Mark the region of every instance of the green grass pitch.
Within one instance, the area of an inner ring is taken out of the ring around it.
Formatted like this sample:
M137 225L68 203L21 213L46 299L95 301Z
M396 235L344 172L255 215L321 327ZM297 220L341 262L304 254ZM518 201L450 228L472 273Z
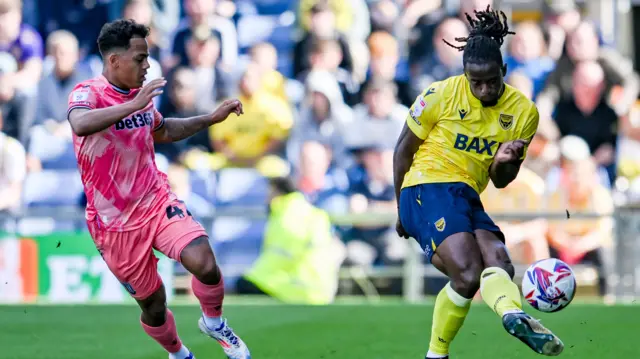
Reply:
M321 307L291 306L229 300L224 311L231 325L251 347L253 359L422 359L428 346L432 308L430 304L409 305L394 301L377 304L339 304ZM138 321L139 309L133 305L99 306L9 305L0 307L0 357L4 359L143 359L167 358L166 353L142 332ZM530 312L539 318L562 338L566 346L561 358L638 358L637 340L637 306L612 306L574 303L560 313L544 314ZM452 359L523 358L542 358L503 331L499 318L482 303L475 304L452 348ZM180 335L187 346L201 359L225 358L218 344L199 333L196 322L200 313L196 305L176 305L171 307L176 317Z

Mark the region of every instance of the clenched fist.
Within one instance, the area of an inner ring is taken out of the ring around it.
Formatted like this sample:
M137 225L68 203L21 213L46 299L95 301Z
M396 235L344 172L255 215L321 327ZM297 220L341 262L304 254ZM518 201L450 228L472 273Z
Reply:
M494 158L494 162L503 163L515 163L523 157L525 149L528 144L528 141L522 140L516 140L504 143L499 147L499 148Z

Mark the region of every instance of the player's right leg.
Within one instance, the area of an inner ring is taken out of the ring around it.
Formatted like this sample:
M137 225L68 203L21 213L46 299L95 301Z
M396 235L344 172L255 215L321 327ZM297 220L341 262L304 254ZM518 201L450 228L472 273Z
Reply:
M169 359L195 359L194 355L183 345L178 335L175 320L173 314L166 306L166 294L164 286L161 282L160 288L144 299L136 299L142 311L141 320L141 324L145 332L163 347L169 354Z
M144 331L167 351L170 359L194 359L193 355L182 343L178 335L175 320L171 311L167 308L165 289L157 270L157 259L152 251L152 240L148 230L124 232L108 232L100 229L96 222L89 222L89 229L96 246L110 270L137 302L142 310L140 321Z
M220 344L227 357L231 359L251 359L250 352L245 343L240 339L222 316L222 311L224 296L224 280L215 258L205 230L198 222L194 220L182 201L172 201L166 208L166 215L157 216L152 225L157 229L157 234L154 240L154 247L166 255L182 264L192 275L192 289L202 308L202 316L198 322L199 329Z
M486 214L477 211L474 215L474 225L477 229L475 233L478 245L481 251L485 268L481 276L481 291L484 300L492 310L502 318L503 325L508 333L519 339L537 353L550 356L556 356L563 352L564 344L557 336L538 321L527 314L522 310L521 295L519 288L512 280L515 271L506 248L503 235Z
M438 295L435 304L430 344L426 359L449 358L449 346L462 326L470 308L471 300L479 288L483 264L479 249L472 233L471 221L467 214L469 208L467 204L457 198L456 184L428 184L403 189L400 200L400 219L406 231L417 240L434 266L448 276L451 280Z

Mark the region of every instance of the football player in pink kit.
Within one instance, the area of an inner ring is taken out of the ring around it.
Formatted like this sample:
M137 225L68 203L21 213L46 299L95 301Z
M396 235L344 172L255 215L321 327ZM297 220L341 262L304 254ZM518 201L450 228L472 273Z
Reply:
M74 146L88 202L86 214L89 229L96 246L110 269L137 301L142 310L141 323L144 331L168 351L170 359L183 359L194 358L192 353L183 345L177 333L174 317L166 305L165 289L157 271L157 260L153 253L154 248L180 263L193 274L192 288L201 305L203 314L198 323L201 331L219 342L229 359L250 359L250 353L246 346L221 317L224 292L223 279L203 227L193 219L185 206L171 191L166 177L155 165L154 142L164 143L182 140L214 124L224 121L231 113L242 114L242 104L237 100L226 101L211 114L183 119L165 118L155 109L152 99L161 94L166 80L157 79L142 87L149 64L147 39L149 29L130 20L117 20L103 26L97 42L104 62L103 75L77 85L69 96L68 118L74 133Z

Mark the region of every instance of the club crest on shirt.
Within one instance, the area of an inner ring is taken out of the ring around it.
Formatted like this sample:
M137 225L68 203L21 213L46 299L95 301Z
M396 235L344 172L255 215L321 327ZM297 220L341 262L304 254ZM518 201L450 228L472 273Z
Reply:
M446 222L444 218L445 217L442 217L434 223L435 226L438 231L440 232L444 231L444 230L446 226Z
M513 116L511 115L504 114L500 114L499 118L499 122L501 126L504 130L508 130L512 127L514 120Z

